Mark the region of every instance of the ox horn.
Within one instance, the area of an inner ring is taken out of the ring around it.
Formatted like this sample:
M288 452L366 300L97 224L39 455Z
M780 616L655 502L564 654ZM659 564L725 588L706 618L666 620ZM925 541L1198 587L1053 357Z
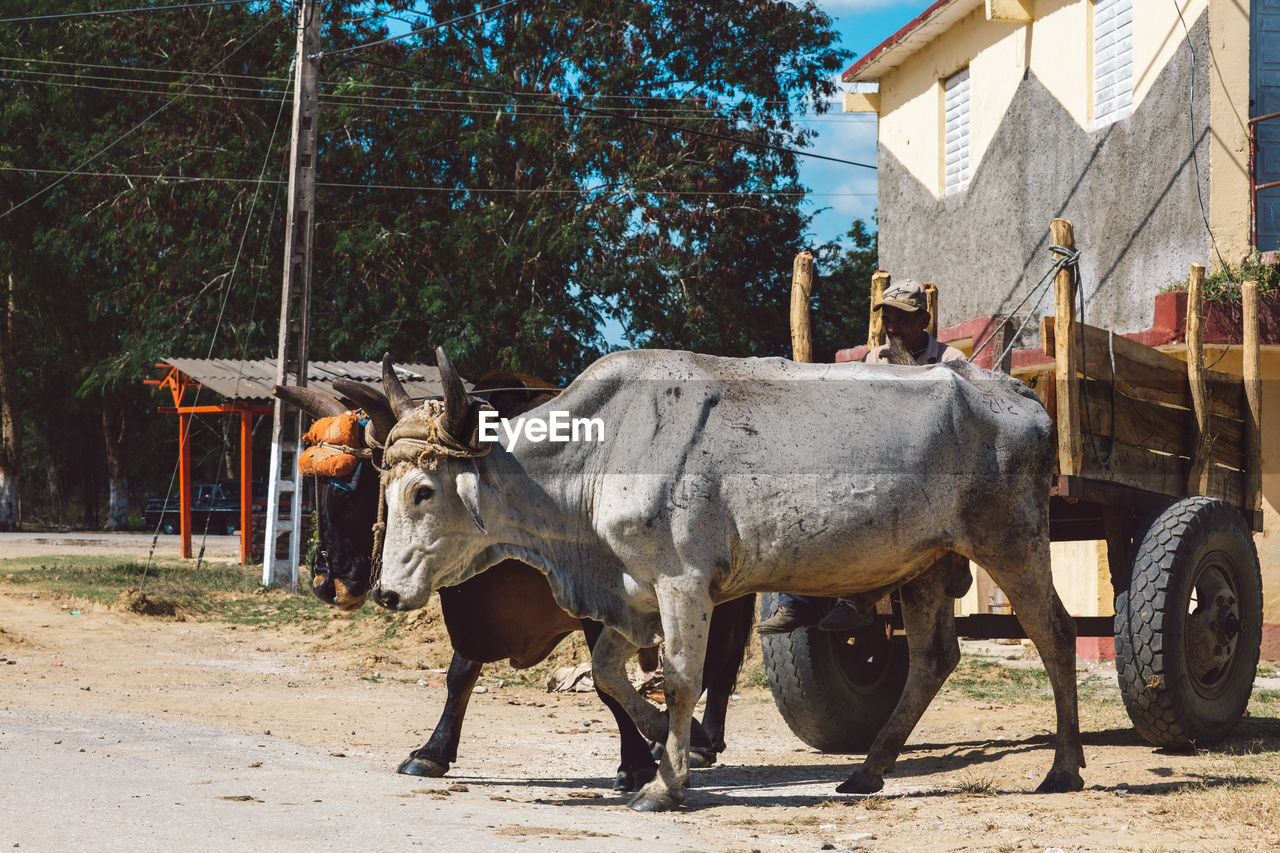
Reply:
M413 408L413 403L394 371L389 352L384 354L382 365L382 377L383 385L393 413L398 420Z
M391 429L397 421L390 402L384 393L361 383L342 378L336 378L333 383L335 389L368 415L373 425L373 439L383 445Z
M347 406L330 394L307 387L274 385L273 395L316 419L341 415L347 411Z
M445 430L456 439L466 441L468 437L463 434L466 426L468 410L468 398L463 382L442 347L437 347L436 352L437 364L441 379L445 405Z

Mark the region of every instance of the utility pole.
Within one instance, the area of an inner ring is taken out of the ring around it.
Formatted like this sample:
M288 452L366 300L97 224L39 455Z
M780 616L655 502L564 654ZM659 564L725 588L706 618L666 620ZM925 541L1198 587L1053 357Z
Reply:
M276 379L278 385L306 386L317 142L318 73L321 25L321 0L298 0L298 15L290 173ZM302 492L296 464L302 432L302 414L276 399L274 410L263 569L263 585L297 587L300 550ZM276 541L281 532L288 535L288 558L276 558ZM290 494L288 521L279 518L283 497Z

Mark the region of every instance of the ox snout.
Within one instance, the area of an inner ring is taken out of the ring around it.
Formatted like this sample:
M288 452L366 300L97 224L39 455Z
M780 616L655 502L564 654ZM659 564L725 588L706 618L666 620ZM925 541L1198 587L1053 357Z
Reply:
M405 606L399 595L395 592L379 588L373 592L374 599L377 604L385 609L396 611L401 610L407 610L411 608Z
M313 575L313 593L322 601L343 611L351 611L361 608L368 595L368 588L359 583L351 583L322 571L315 571Z

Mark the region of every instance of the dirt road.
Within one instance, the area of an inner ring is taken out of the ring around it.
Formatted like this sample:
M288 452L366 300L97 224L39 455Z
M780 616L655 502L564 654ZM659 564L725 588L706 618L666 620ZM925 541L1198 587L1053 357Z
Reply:
M1280 719L1247 719L1232 751L1172 756L1142 744L1126 722L1110 671L1081 669L1088 787L1078 795L1030 795L1051 762L1052 703L1038 694L1008 706L948 689L925 715L882 795L851 800L833 794L854 759L817 753L796 739L783 724L766 689L744 688L730 706L728 749L718 767L697 771L684 811L661 815L633 815L608 787L617 762L615 727L593 694L548 694L533 686L481 678L486 691L473 697L457 765L444 780L395 775L394 766L429 736L445 694L437 660L419 654L427 620L414 633L349 641L339 620L320 630L298 626L269 629L162 619L42 597L0 582L0 847L40 850L93 849L273 850L360 849L583 850L732 851L855 850L1252 850L1280 848Z

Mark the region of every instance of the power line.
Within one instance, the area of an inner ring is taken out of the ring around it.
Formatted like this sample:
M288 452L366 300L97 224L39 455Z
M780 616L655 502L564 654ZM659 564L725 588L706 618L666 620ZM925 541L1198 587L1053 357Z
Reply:
M120 83L134 87L124 91L146 95L164 95L172 91L172 84L164 81L149 81L102 75L83 75L60 72L0 68L0 80L26 84L121 92ZM502 107L511 101L478 102L467 100L449 100L398 98L380 95L327 93L320 98L321 103L333 106L399 109L419 109L423 111L458 114L472 114ZM206 83L202 86L210 91L202 93L189 92L187 97L219 98L232 97L242 100L275 103L276 97L257 87L222 85ZM862 115L830 116L818 113L801 113L790 121L803 123L864 124L875 120ZM646 108L645 112L658 117L672 118L687 117L714 117L710 112L692 109L659 108ZM547 105L533 107L530 112L511 113L510 118L564 116L566 109ZM64 79L39 79L14 75L32 75L37 74ZM85 81L97 81L116 85L97 85ZM602 118L607 116L585 115L581 118Z
M0 56L0 62L13 62L47 64L144 74L165 74L188 76L202 72L190 70L97 64L26 57ZM373 84L356 81L380 89L420 92L491 93L495 90L481 88L473 89L456 81L454 85L446 87L432 87L416 85L401 86L388 83ZM690 95L625 94L593 93L591 97L597 100L617 100L631 102L638 100L690 103ZM286 84L287 80L277 77L225 73L219 76L225 78L276 84ZM546 97L550 95L558 98L567 97L564 93L513 90L502 94L514 96ZM762 105L791 105L789 98L752 100L751 103ZM710 107L718 109L732 108L737 105L710 98L702 99ZM346 83L349 81L321 80L322 84L332 86ZM806 110L805 113L826 114L815 110Z
M207 7L246 4L260 0L217 0L217 2L204 2L162 6L151 6L125 9L90 11L33 16L17 17L0 19L0 23L14 23L73 18L127 14L159 11L191 9Z
M875 197L876 193L809 192L802 190L740 190L732 191L678 190L659 187L641 188L634 185L605 185L581 187L539 187L533 188L412 185L317 181L317 187L340 189L372 189L381 190L480 194L485 193L584 195L607 191L613 193L643 195L668 195L706 197L776 196L789 197ZM0 172L115 178L134 180L152 180L171 184L198 183L259 184L259 179L218 176L195 176L137 173L34 169L0 165ZM277 179L260 181L269 185L287 185L288 180Z
M517 2L517 0L505 0L505 2L445 21L428 26L413 29L406 33L342 49L320 52L316 57L326 57L353 52L407 38L447 26L497 10Z
M587 112L666 130L691 134L761 149L818 159L875 170L877 166L758 141L649 120L612 111L585 106L577 106L548 101L546 96L532 95L518 95L509 91L471 84L474 88L511 97L526 97L570 111ZM416 71L372 60L366 60L367 63L409 75L419 75L450 84L464 85L450 79L424 71Z
M93 162L116 145L133 134L153 118L181 98L205 76L211 74L238 52L248 45L259 35L276 22L270 20L262 26L207 71L164 104L149 114L127 131L83 161L67 174L41 188L31 195L0 213L0 219L6 218L22 207L49 192L68 178Z

